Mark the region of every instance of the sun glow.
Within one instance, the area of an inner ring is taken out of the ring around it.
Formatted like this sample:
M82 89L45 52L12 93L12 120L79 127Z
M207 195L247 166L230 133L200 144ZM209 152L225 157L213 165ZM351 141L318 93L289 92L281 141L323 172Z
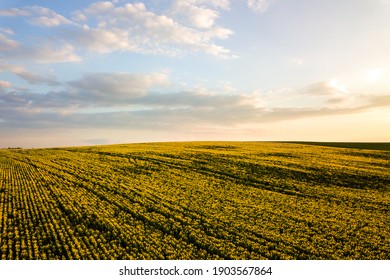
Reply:
M367 82L373 83L378 82L383 76L383 69L381 68L374 68L367 71L366 72L366 79L369 81Z
M338 91L339 92L343 93L347 93L349 92L346 85L342 84L336 79L333 79L328 82L328 86Z

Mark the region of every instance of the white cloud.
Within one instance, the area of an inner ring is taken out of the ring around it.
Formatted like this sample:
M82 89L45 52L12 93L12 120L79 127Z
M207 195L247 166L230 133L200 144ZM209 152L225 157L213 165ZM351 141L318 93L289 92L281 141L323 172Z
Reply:
M195 6L195 1L176 2L169 14L173 16L159 15L152 12L142 3L129 3L116 7L110 2L96 2L84 10L76 12L74 16L86 23L81 26L70 29L65 35L67 40L94 52L105 53L116 51L124 51L155 54L175 55L190 51L201 51L215 56L226 57L232 56L229 50L211 41L218 39L226 39L234 32L223 27L213 26L218 15L217 11L207 8ZM188 21L178 22L176 16L180 9L187 9L184 13L188 15L188 9L198 12ZM213 4L207 4L219 7L226 6L225 1L218 1Z
M8 51L18 47L19 46L18 42L7 37L6 34L4 34L0 33L0 51Z
M32 17L29 21L31 24L43 26L48 27L53 27L58 26L64 24L71 24L71 21L67 19L63 16L58 14L52 10L44 7L38 6L27 6L22 8L17 9L17 8L6 10L0 10L0 16L15 16Z
M2 33L6 35L10 36L14 35L14 33L12 29L8 28L0 28L0 33Z
M172 15L177 19L181 21L196 27L199 28L210 28L214 26L215 20L219 17L219 13L215 9L207 8L204 6L198 6L196 1L188 1L178 0L174 2L172 9Z
M333 79L326 83L329 88L334 90L333 92L343 93L347 93L349 92L346 85L342 84L337 80L335 79Z
M6 88L10 88L12 85L10 82L6 81L0 80L0 89Z
M16 16L14 17L21 16L29 16L31 15L31 11L24 9L13 8L11 9L4 10L0 10L0 16Z
M58 46L54 45L46 44L39 48L37 47L32 48L31 55L37 63L49 63L72 62L78 62L82 59L74 53L74 46L68 43L64 43Z
M79 61L82 59L74 53L74 47L69 43L62 40L56 40L50 39L50 41L44 38L37 38L37 41L30 40L23 43L10 38L16 34L9 28L0 28L0 53L3 58L9 60L30 60L34 62L43 63L72 62ZM29 20L30 23L49 27L58 26L62 24L68 24L71 22L49 9L37 6L22 8L21 10L29 12L22 13L17 9L11 9L13 15L20 15L24 16L29 15L43 15L40 17L34 17Z
M81 61L81 58L75 54L73 45L66 42L57 42L55 43L51 42L39 41L40 44L32 45L23 45L18 42L14 41L9 42L5 40L6 44L1 44L2 37L0 33L0 51L2 51L4 56L8 60L13 60L22 61L29 60L38 63L53 63L72 62L76 62Z
M71 24L72 22L63 16L59 14L58 14L52 10L44 7L36 6L31 6L33 7L28 7L25 9L31 10L34 17L29 21L33 24L48 27L53 27L61 25Z
M57 14L57 15L50 17L46 16L36 17L31 19L30 22L31 23L35 25L50 27L58 26L64 24L70 24L71 22L62 16Z
M104 1L106 2L97 2L93 3L86 9L83 11L87 14L103 14L109 12L111 12L115 7L113 3L108 1Z
M69 40L74 42L78 47L83 47L90 51L101 53L109 53L115 51L141 51L135 43L131 42L129 36L130 36L129 31L122 29L116 29L112 30L100 28L92 28L85 26L81 28L73 31L67 35Z
M254 11L257 12L261 13L266 12L270 5L271 1L272 0L248 0L247 3L249 8Z
M59 85L60 84L54 77L41 75L27 71L24 67L17 65L13 65L1 64L0 62L0 72L10 72L16 75L25 80L31 84L45 84L53 86Z
M19 52L17 56L19 58L25 57L31 59L36 62L41 63L52 63L73 62L77 62L82 61L80 57L74 53L74 46L68 43L64 42L64 43L58 45L49 44L47 43L39 47L40 46L27 47Z
M230 8L230 0L186 0L187 2L192 3L198 5L209 5L215 8L225 9L226 10Z
M76 22L83 22L87 20L87 16L80 11L76 11L72 13L72 19Z
M23 59L30 58L40 63L53 62L72 62L82 60L75 54L76 48L81 51L85 50L101 53L108 53L117 51L134 52L150 54L179 55L188 52L203 52L215 56L227 58L234 57L228 49L216 43L215 40L225 40L234 33L229 29L215 25L219 15L219 9L229 9L229 1L225 0L208 1L198 0L187 0L185 1L175 1L170 10L160 15L149 10L143 3L103 2L92 3L87 9L72 12L72 21L50 9L39 6L28 6L18 9L0 10L0 15L7 16L18 16L29 17L27 21L33 25L54 28L62 26L57 32L39 40L39 45L44 41L42 48L23 40L23 46L18 42L9 38L10 33L3 31L0 35L0 51L7 51L4 55L10 59ZM45 42L54 38L58 39L55 45ZM62 42L61 46L58 42Z

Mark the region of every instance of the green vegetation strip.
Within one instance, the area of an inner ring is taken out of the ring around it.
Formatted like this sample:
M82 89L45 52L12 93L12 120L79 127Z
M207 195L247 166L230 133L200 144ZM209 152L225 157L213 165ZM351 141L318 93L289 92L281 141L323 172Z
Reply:
M345 148L361 149L374 150L379 150L390 151L390 143L388 142L284 142L287 143L292 143L309 145L322 146L334 147Z

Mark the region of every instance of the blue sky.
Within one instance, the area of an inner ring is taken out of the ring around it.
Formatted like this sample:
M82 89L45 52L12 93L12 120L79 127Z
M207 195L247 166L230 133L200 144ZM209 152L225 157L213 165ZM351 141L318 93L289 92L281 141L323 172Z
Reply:
M296 140L319 141L390 141L390 51L390 0L376 0L313 1L305 0L233 0L129 1L17 1L1 1L0 8L0 146L44 147L135 142L201 140Z

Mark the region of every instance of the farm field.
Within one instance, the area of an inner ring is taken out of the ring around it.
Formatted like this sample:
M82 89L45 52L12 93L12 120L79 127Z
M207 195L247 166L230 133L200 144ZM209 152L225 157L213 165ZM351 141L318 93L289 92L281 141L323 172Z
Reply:
M36 259L250 259L390 259L390 150L345 148L307 145L303 143L243 142L181 142L177 143L154 143L46 149L26 149L0 150L0 255L2 260Z

